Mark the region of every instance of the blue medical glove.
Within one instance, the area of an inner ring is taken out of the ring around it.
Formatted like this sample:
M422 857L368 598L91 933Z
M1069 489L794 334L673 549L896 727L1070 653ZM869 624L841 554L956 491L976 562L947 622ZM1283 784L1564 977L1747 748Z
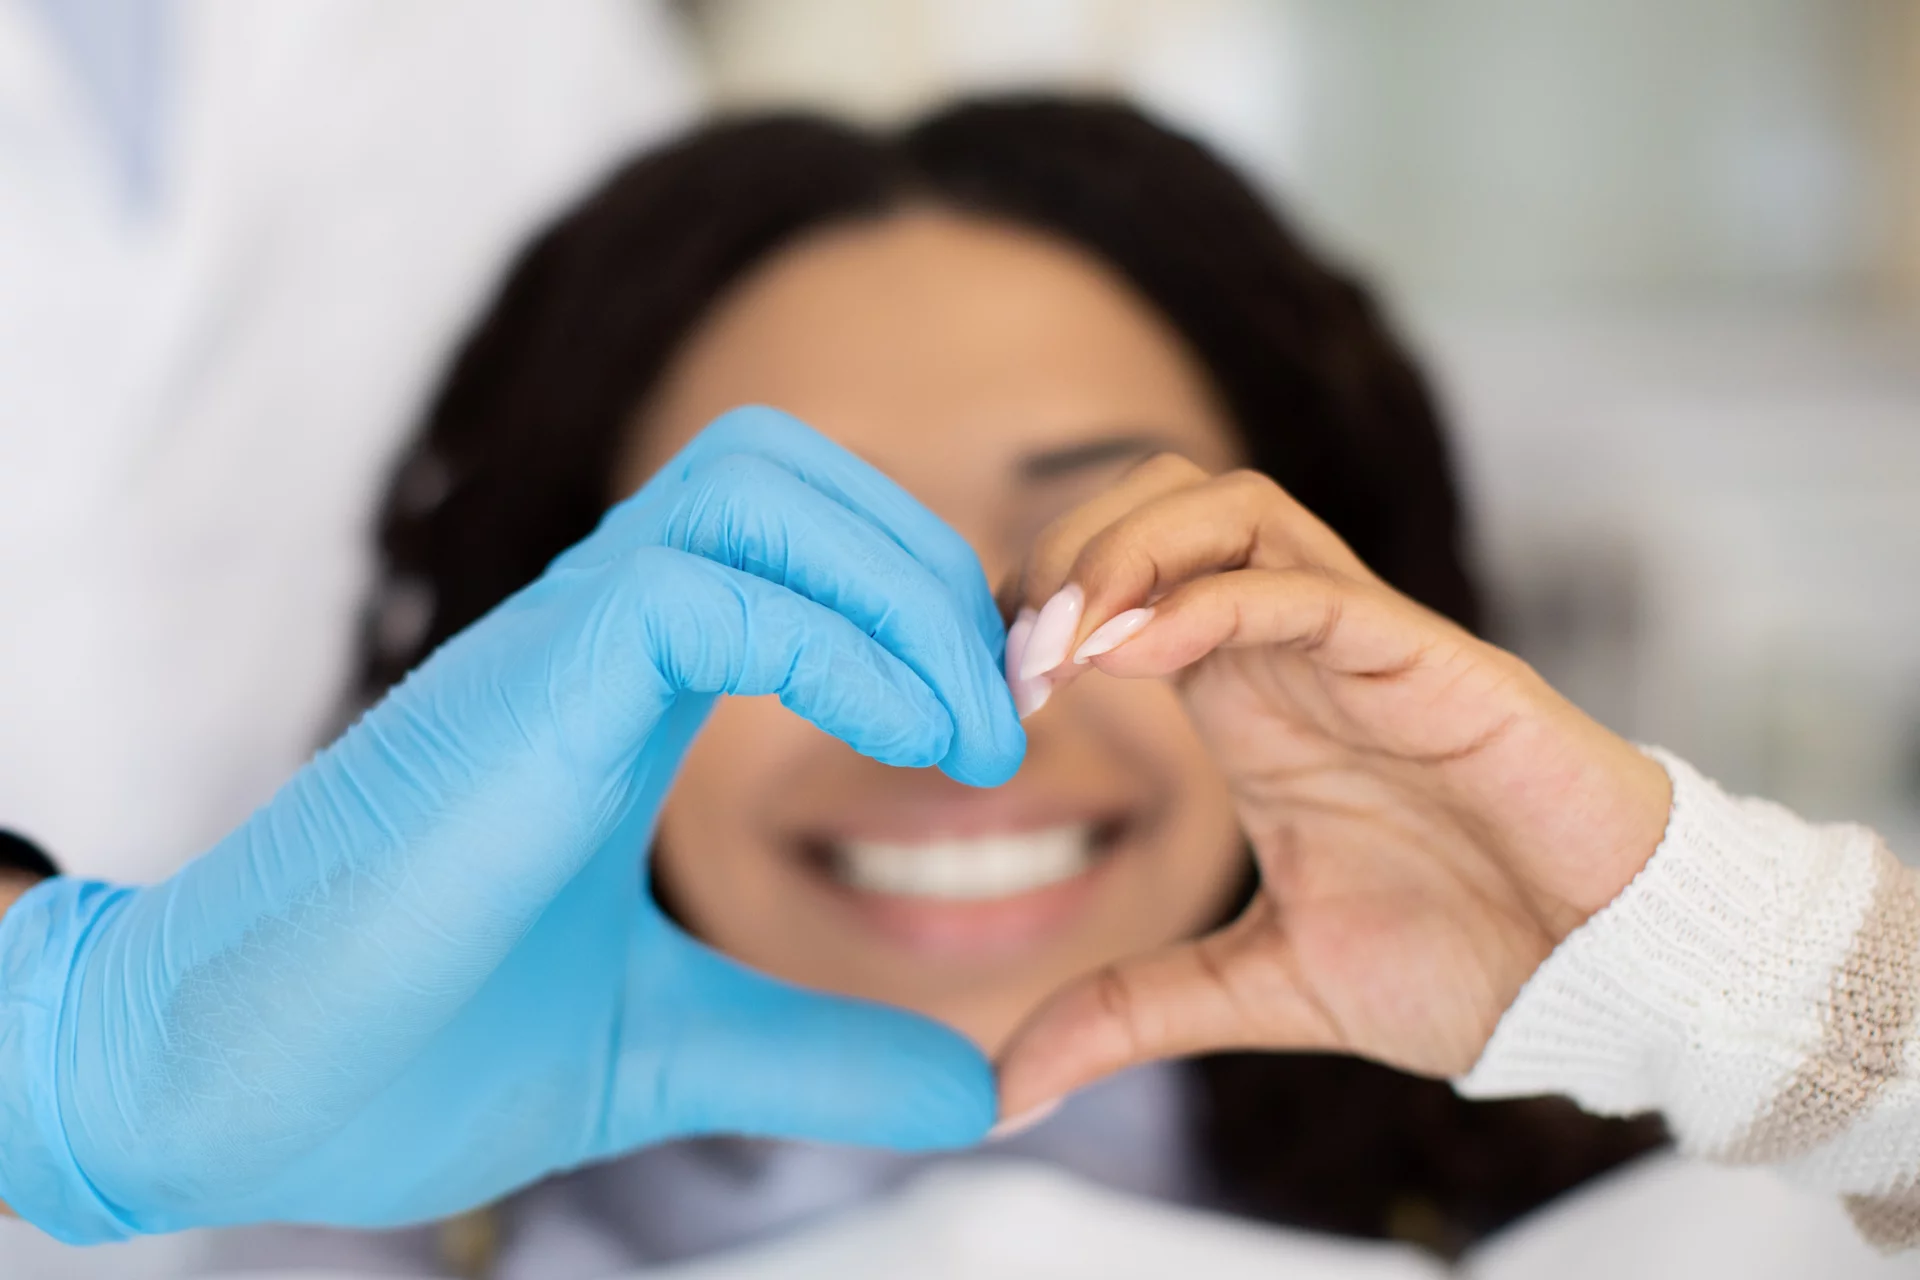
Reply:
M242 1220L394 1225L470 1207L548 1173L674 1136L723 1130L921 1148L977 1141L995 1113L990 1066L957 1034L908 1013L786 986L705 949L663 918L645 891L645 850L675 768L718 693L768 694L873 758L991 786L1013 775L1025 745L998 663L1004 634L976 559L960 539L882 475L782 414L755 408L726 415L537 580L445 646L224 842L157 887L135 889L59 878L36 887L0 919L0 1199L53 1235L75 1243Z

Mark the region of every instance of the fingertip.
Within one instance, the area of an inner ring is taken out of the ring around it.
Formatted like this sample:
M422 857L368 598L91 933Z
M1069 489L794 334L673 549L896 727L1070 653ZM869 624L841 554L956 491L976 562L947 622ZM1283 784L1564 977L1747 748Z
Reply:
M907 1010L844 1000L833 1058L805 1064L821 1071L819 1107L808 1126L816 1138L911 1152L961 1149L981 1143L999 1117L999 1101L993 1064L971 1040L944 1024Z
M784 437L784 443L821 438L818 433L800 419L782 410L763 404L747 404L727 410L711 421L694 439L693 450L731 449L752 445L771 435Z
M1023 764L1028 741L1020 720L1016 694L1000 676L998 665L986 665L978 674L969 699L977 709L977 715L965 721L965 727L956 737L954 754L941 765L950 777L967 785L986 788L1001 786L1013 778Z
M981 788L992 788L1006 784L1017 774L1024 761L1026 738L1024 731L1012 714L1009 701L1006 727L996 733L997 741L983 751L957 751L939 761L942 771L955 780L969 786Z
M952 754L952 733L949 725L930 727L925 740L902 752L898 763L900 767L920 769L938 766Z
M1051 1108L1067 1096L1138 1061L1123 1038L1113 1035L1114 1028L1089 983L1082 980L1055 994L1027 1017L1001 1051L996 1066L1002 1123L1011 1126L1039 1111Z
M871 1142L904 1152L954 1150L975 1146L985 1140L999 1119L999 1102L993 1066L981 1051L964 1037L939 1024L930 1024L929 1030L948 1040L924 1071L917 1074L912 1097L905 1098L872 1137Z
M929 696L932 706L920 708L917 713L909 717L908 726L897 741L866 753L883 763L906 768L925 768L939 765L953 753L955 734L952 718L940 704Z
M987 1142L1002 1141L1033 1129L1056 1113L1064 1102L1064 1098L1055 1098L1013 1114L1003 1114L1003 1118L996 1122L987 1135Z

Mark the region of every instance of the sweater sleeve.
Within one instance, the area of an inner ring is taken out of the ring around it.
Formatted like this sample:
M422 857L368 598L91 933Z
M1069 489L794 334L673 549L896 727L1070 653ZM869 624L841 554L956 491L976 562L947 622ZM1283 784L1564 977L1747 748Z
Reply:
M1773 1165L1798 1182L1839 1194L1864 1236L1887 1249L1920 1246L1920 874L1902 865L1874 833L1858 826L1809 824L1776 804L1729 796L1675 756L1655 750L1673 780L1674 804L1662 843L1634 881L1552 952L1501 1020L1477 1064L1454 1084L1469 1097L1563 1092L1598 1113L1661 1111L1683 1151L1728 1163Z

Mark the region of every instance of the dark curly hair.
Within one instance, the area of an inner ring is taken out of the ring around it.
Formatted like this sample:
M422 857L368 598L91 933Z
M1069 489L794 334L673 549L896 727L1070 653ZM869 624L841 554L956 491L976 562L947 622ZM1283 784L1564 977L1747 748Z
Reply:
M1116 269L1181 333L1206 370L1238 429L1248 464L1280 481L1395 587L1473 629L1481 622L1480 601L1462 555L1460 505L1444 432L1426 381L1363 285L1327 264L1235 173L1203 147L1119 103L1030 97L959 104L896 133L873 133L803 114L720 121L623 167L528 246L457 357L393 482L378 529L385 577L369 621L360 692L373 698L444 640L537 576L556 554L589 532L605 509L632 414L719 294L758 263L804 233L926 202L1044 230L1084 247ZM1548 1199L1665 1141L1659 1122L1589 1118L1562 1100L1467 1102L1444 1084L1342 1056L1233 1054L1196 1063L1206 1105L1202 1146L1223 1195L1235 1210L1270 1221L1357 1236L1407 1238L1448 1256Z

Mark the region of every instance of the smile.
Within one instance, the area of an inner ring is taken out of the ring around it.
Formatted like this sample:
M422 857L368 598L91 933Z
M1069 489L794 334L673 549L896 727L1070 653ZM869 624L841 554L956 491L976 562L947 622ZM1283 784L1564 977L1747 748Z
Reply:
M915 842L850 840L829 846L828 871L842 885L861 892L901 897L954 901L979 901L1006 898L1032 892L1079 877L1094 865L1097 831L1092 822L1077 822L1024 832L1009 832L963 838L938 838Z
M1128 843L1129 819L1117 815L1107 819L1088 817L1018 829L913 836L846 833L806 840L804 862L841 905L849 921L911 951L938 953L950 959L1008 957L1054 938L1089 905L1113 856Z

